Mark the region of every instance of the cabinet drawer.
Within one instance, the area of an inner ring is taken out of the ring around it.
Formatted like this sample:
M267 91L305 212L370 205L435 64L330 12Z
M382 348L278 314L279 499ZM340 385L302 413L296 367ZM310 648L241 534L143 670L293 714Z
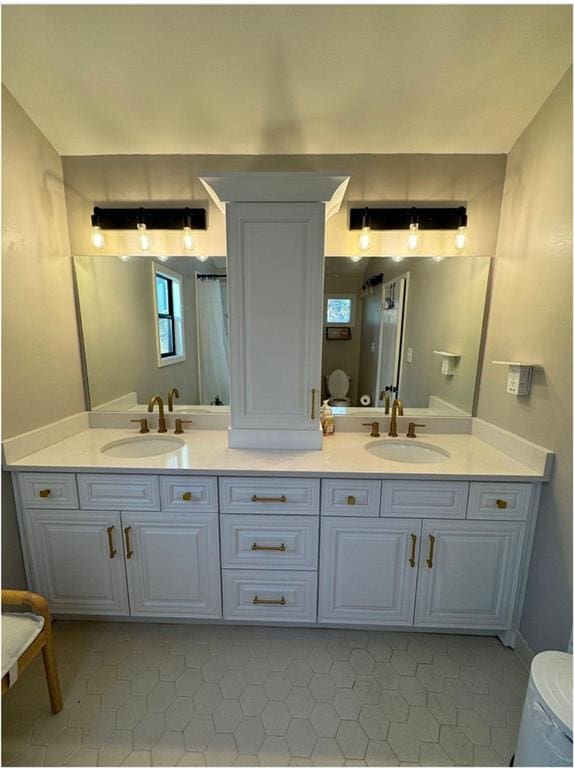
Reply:
M171 477L160 476L159 481L160 487L161 507L163 511L194 512L217 512L217 479L213 477L189 477L185 476Z
M382 487L381 516L396 517L404 516L422 518L464 518L466 513L468 490L468 483L464 482L432 481L392 481L383 481Z
M312 572L245 570L223 570L223 618L233 620L248 620L252 622L297 622L314 623L316 619L317 574Z
M339 516L364 516L379 517L381 490L381 480L322 480L321 511L322 515Z
M278 569L297 569L304 570L317 568L318 537L318 518L306 516L275 516L264 519L259 516L237 515L225 515L220 518L222 557L222 567L227 568Z
M220 478L220 499L222 512L246 512L252 514L319 514L319 480L314 478L265 478Z
M78 484L81 509L103 509L126 510L135 509L139 511L160 511L158 476L134 475L78 474Z
M533 488L529 483L499 483L485 482L483 483L471 483L468 504L468 519L501 520L513 520L522 521L527 520Z
M18 480L22 503L22 507L35 508L78 509L78 497L75 474L51 473L34 473L18 473Z

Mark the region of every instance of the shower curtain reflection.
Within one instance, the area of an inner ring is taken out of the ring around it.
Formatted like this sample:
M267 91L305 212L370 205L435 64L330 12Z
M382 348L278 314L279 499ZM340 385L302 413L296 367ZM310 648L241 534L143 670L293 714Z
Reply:
M217 275L202 275L196 274L196 291L198 340L200 404L229 405L229 354L227 308L227 281L225 276Z

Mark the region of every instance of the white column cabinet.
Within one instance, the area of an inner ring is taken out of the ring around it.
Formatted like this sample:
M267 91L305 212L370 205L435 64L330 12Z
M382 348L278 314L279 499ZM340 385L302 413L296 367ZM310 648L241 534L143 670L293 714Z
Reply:
M23 517L29 554L29 569L33 572L34 588L48 599L51 611L58 613L106 614L129 615L120 513L116 512L81 512L77 510L27 509Z
M322 521L319 602L319 620L323 622L369 624L409 625L413 623L418 555L421 521L413 520L325 517Z
M221 618L220 574L218 516L211 513L163 513L154 515L122 512L125 546L131 547L126 553L126 563L131 611L132 616L154 616Z
M235 203L227 206L231 390L231 420L230 443L233 447L253 447L264 441L263 447L321 447L319 424L323 278L325 205L321 203Z
M423 522L415 620L416 626L482 628L506 629L515 597L518 577L518 559L521 554L525 523L492 521L440 521L428 520Z

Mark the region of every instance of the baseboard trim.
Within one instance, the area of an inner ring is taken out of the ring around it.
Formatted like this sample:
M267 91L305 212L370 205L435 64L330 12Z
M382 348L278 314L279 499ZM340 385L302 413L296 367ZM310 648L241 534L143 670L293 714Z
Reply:
M520 632L516 630L514 650L519 659L528 671L529 669L535 654L534 653L523 636Z

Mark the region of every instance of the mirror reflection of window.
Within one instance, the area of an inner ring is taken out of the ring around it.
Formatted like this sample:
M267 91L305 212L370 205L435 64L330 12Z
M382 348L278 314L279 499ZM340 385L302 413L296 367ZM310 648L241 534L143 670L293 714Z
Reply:
M158 366L168 365L185 359L185 340L183 302L183 276L173 271L153 264L153 277L155 286L154 297L157 321L156 330L156 342L158 353Z
M350 326L354 325L355 306L355 295L326 295L326 305L325 324L336 326Z

